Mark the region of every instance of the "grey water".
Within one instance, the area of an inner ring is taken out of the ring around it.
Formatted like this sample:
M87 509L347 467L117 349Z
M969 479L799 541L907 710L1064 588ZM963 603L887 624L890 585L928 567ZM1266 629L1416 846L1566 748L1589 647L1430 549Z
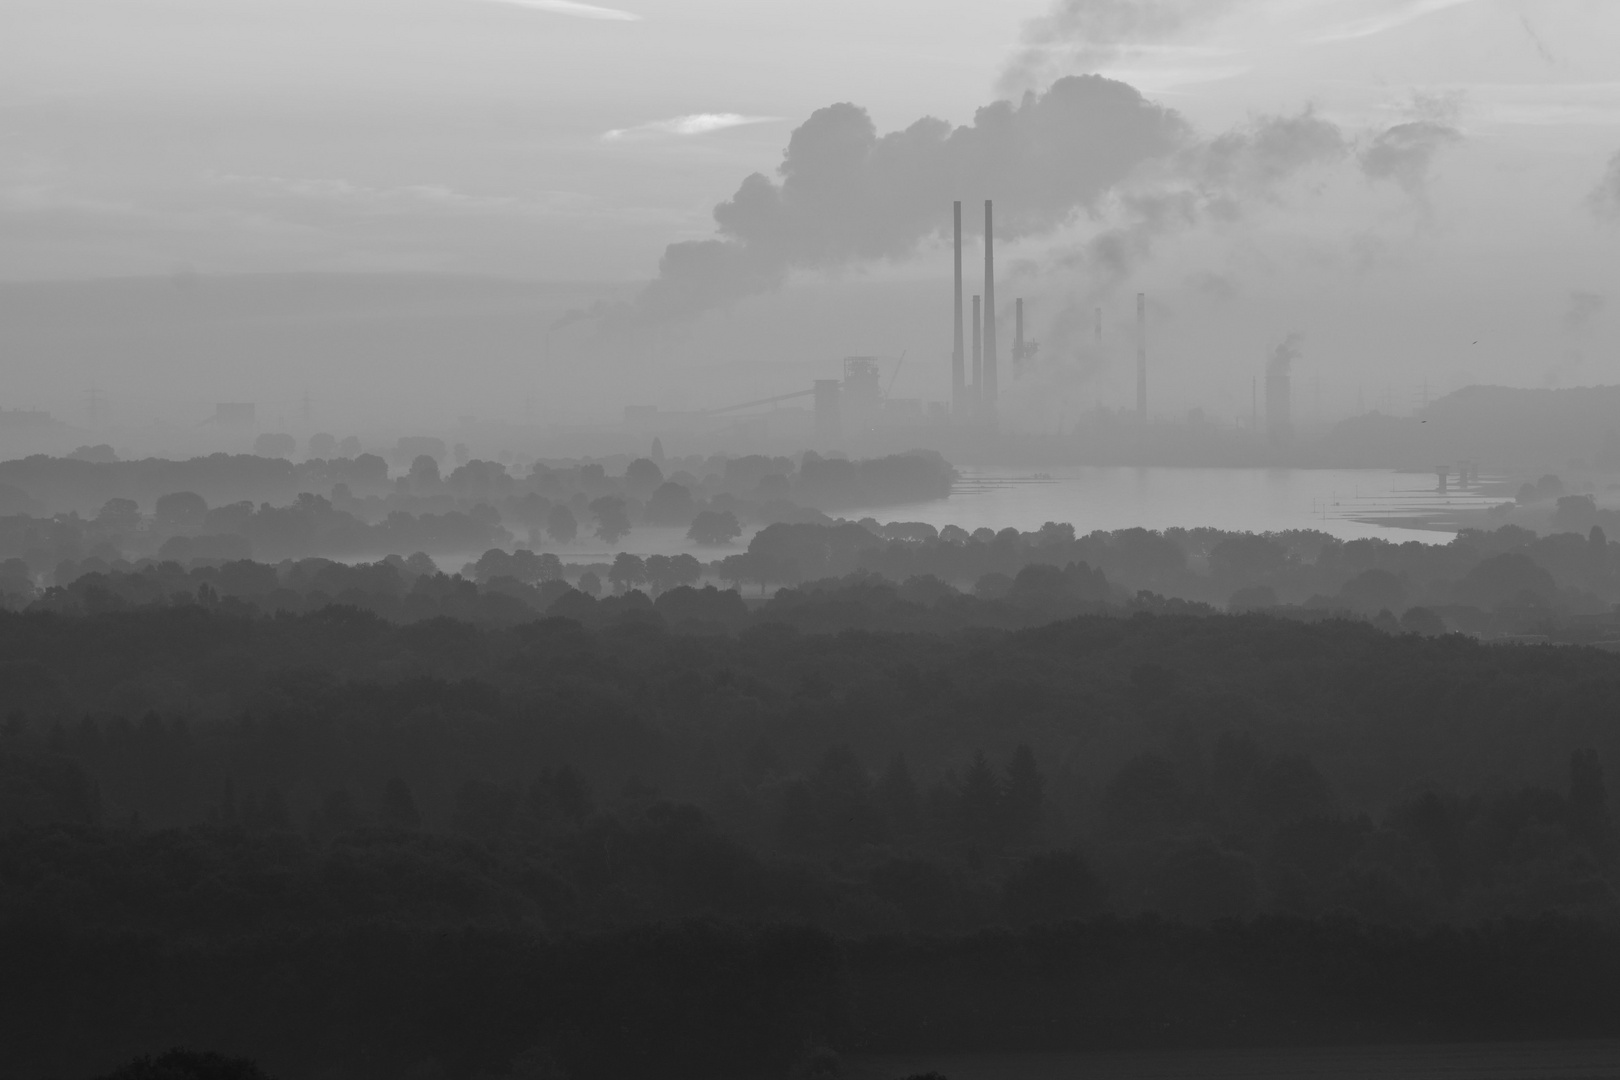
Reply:
M831 512L834 517L927 523L936 527L1036 530L1049 521L1072 524L1077 533L1138 527L1151 529L1213 527L1231 531L1270 532L1312 528L1345 540L1368 537L1439 544L1449 542L1456 530L1444 527L1461 513L1483 509L1505 500L1490 484L1440 493L1436 475L1384 470L1146 467L1056 467L1048 469L964 469L948 497L907 505L843 508ZM706 561L743 551L760 525L754 524L732 545L699 548L677 527L638 526L612 549L588 535L565 547L545 541L540 546L571 563L607 561L620 549L639 555L691 553ZM465 552L439 561L452 569L477 558L482 552Z

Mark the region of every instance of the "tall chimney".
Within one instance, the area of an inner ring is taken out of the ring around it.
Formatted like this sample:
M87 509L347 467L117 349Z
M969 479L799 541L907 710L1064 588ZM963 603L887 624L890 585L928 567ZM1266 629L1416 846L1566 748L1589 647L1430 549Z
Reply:
M1147 418L1147 366L1145 293L1138 293L1137 300L1137 414L1139 422L1145 422Z
M1102 309L1100 306L1095 309L1095 328L1094 335L1096 344L1100 347L1103 335L1103 314Z
M983 373L983 385L980 392L980 407L982 416L987 419L993 418L997 399L997 356L994 272L992 201L987 199L985 203L985 232L984 243L985 265L983 334L984 340Z
M962 203L958 200L953 203L954 227L954 316L953 323L954 341L952 357L952 402L953 414L959 418L966 414L965 364L963 331L962 218Z
M972 384L969 396L974 400L975 410L982 400L983 388L983 341L981 317L981 297L975 294L972 298Z
M1015 338L1013 348L1013 358L1015 374L1022 368L1026 350L1024 330L1024 303L1022 298L1016 298L1015 303Z

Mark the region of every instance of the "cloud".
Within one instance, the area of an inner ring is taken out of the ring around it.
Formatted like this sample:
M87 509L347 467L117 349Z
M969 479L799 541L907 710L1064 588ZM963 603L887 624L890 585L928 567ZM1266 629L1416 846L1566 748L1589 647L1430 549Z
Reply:
M1150 177L1140 177L1132 190L1119 192L1109 214L1116 223L1079 245L1058 253L1056 262L1061 268L1083 272L1090 280L1088 296L1102 295L1118 286L1150 258L1157 243L1168 234L1189 229L1207 221L1232 222L1245 216L1251 203L1274 201L1283 184L1312 168L1337 163L1349 153L1351 143L1340 129L1308 108L1291 116L1263 116L1211 139L1189 143Z
M1055 74L1066 72L1093 73L1130 55L1154 55L1156 59L1192 55L1225 55L1220 51L1197 46L1177 47L1172 44L1183 32L1213 24L1239 4L1237 0L1058 0L1046 14L1029 21L1022 30L1022 47L1001 75L1000 87L1003 92L1015 92L1045 83Z
M1421 199L1425 197L1433 159L1443 147L1462 140L1461 132L1448 124L1432 120L1419 120L1396 125L1379 133L1361 154L1359 160L1363 172L1370 180L1393 182L1415 198Z
M1598 185L1589 195L1587 201L1591 211L1601 217L1620 217L1620 152L1616 152L1609 162L1606 170Z
M1357 40L1387 33L1444 10L1481 2L1477 0L1054 0L1046 13L1024 23L1018 48L1003 71L998 86L1005 94L1038 87L1065 73L1101 73L1129 79L1135 85L1189 84L1227 78L1247 72L1270 56L1291 55L1302 47Z
M1479 0L1400 0L1381 5L1382 9L1372 14L1343 22L1312 38L1315 44L1359 39L1388 32L1440 11L1479 2Z
M980 108L971 124L956 127L931 117L880 137L867 111L847 102L822 108L792 132L775 179L758 173L746 177L732 197L714 209L718 238L671 243L660 260L659 273L628 314L637 321L674 321L779 285L794 269L822 269L907 256L948 225L952 199L996 198L998 235L1004 240L1045 233L1092 207L1146 162L1166 158L1191 142L1192 131L1178 113L1149 102L1130 86L1095 76L1065 77L1044 94L1026 94L1020 102L1000 101Z
M641 20L641 15L632 12L569 0L488 0L543 12L590 20L632 22Z
M1570 292L1569 305L1563 320L1566 331L1572 334L1579 334L1585 331L1590 325L1606 308L1607 301L1605 296L1591 292L1578 290Z
M946 235L951 201L994 197L1000 240L1045 236L1083 219L1110 223L1087 241L1053 254L1056 266L1089 276L1098 295L1133 274L1162 236L1208 222L1241 219L1250 203L1275 199L1282 185L1311 168L1340 162L1352 154L1352 139L1309 107L1294 115L1261 117L1212 139L1201 139L1176 111L1149 101L1127 84L1094 75L1064 77L1043 94L1025 93L1018 102L1000 101L979 109L972 123L958 127L927 117L902 130L879 135L866 111L846 102L820 109L793 131L776 177L753 173L714 212L717 237L676 242L665 249L656 277L633 303L616 312L594 311L589 317L616 325L684 320L744 297L777 289L795 270L825 270L911 256L926 239ZM1420 162L1406 160L1416 151L1385 131L1387 167L1402 179L1418 175ZM973 206L966 216L971 231L979 220Z
M734 113L697 113L651 122L626 128L613 129L603 133L602 138L608 141L617 141L639 137L668 136L689 136L705 134L741 126L775 122L781 118L765 116L751 116Z

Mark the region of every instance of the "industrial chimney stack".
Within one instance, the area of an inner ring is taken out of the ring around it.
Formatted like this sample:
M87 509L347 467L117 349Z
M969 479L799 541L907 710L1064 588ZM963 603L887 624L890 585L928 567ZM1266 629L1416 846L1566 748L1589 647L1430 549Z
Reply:
M1137 300L1137 416L1139 422L1145 423L1147 419L1147 367L1145 293L1138 293Z
M1013 349L1013 358L1015 374L1015 378L1021 370L1026 357L1026 346L1024 328L1024 307L1022 298L1016 298L1015 303L1015 335Z
M976 413L983 391L983 337L981 315L981 297L976 295L972 297L972 385L969 393Z
M954 313L953 326L954 340L952 358L952 403L953 415L960 419L967 414L963 321L962 226L962 203L958 200L953 203L954 229Z
M995 305L992 201L987 199L984 206L985 217L984 255L985 259L983 334L983 380L980 390L980 415L986 422L994 419L997 399L997 341Z

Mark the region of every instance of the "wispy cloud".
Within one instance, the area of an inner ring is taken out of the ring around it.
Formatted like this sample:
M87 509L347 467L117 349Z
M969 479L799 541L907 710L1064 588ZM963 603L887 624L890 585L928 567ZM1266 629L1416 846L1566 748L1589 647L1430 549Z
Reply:
M734 113L696 113L607 131L601 136L604 140L615 141L638 137L659 136L689 136L706 134L735 127L776 121L781 118L764 116L751 116Z
M498 2L558 15L602 21L640 21L642 16L633 12L569 0L491 0Z
M1478 0L1405 0L1405 2L1391 4L1375 14L1341 23L1315 36L1312 40L1318 43L1352 40L1381 34L1401 27L1442 10L1478 2Z

